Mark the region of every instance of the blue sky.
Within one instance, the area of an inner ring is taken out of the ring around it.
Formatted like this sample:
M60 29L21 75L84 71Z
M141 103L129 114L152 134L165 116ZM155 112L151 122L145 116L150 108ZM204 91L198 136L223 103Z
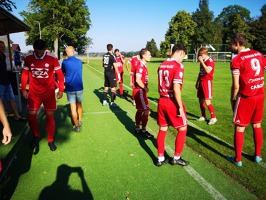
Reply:
M137 51L146 46L147 41L149 41L153 38L159 48L160 41L164 41L165 34L168 28L168 24L173 16L175 16L178 11L183 10L189 13L195 12L198 7L199 0L134 0L130 1L126 0L115 0L111 1L107 0L86 0L89 10L92 23L91 29L88 32L88 36L92 38L93 44L89 51L92 52L106 52L106 44L111 43L121 51ZM248 0L209 0L209 9L214 12L215 17L219 15L222 9L230 5L240 5L250 10L251 17L260 16L261 14L260 9L266 2L265 0L256 0L252 1ZM26 51L33 48L30 46L26 48L24 33L17 33L15 34L11 34L11 39L21 47L22 51ZM18 13L23 10L25 10L30 0L15 1L17 8L11 13L22 20L22 19Z

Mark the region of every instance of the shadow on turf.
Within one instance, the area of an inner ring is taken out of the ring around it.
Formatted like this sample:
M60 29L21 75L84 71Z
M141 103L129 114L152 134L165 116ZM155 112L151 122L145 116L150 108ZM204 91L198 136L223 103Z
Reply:
M233 151L234 153L234 147L233 147L227 143L220 140L218 139L220 138L216 138L211 135L207 134L204 132L193 127L188 125L188 128L187 137L189 137L206 148L218 155L225 159L227 155L222 154L218 149L215 149L216 146L212 146L202 140L201 137L209 138L209 139L218 144L224 146L224 147L229 149ZM254 157L253 155L249 155L244 153L242 153L244 158L245 156L248 160L253 161L254 161ZM192 145L191 148L198 152L196 148L195 150Z
M7 199L11 199L12 196L18 184L21 175L26 173L30 171L31 165L32 155L37 155L40 149L39 144L34 150L30 147L32 139L32 133L30 132L25 135L23 133L21 137L8 154L3 163L4 167L7 167L8 164L11 163L10 167L8 168L6 174L2 177L1 175L0 192L0 199L3 200ZM63 134L59 134L55 130L55 142L64 142L69 140L69 135L72 131L72 125L69 125L69 129L66 125L67 117L71 116L70 115L70 109L68 104L64 106L59 106L55 113L55 117L56 129L65 128L66 130ZM45 123L45 114L43 110L38 114L39 122L39 127L41 138L46 140L47 137ZM19 130L18 133L22 134Z
M1 179L0 190L0 199L3 200L10 200L18 184L21 175L26 174L24 173L30 172L29 171L31 167L31 162L33 153L33 149L29 148L32 136L29 132L26 136L23 134L21 139L12 149L7 158L11 163L11 164L2 180ZM10 154L14 158L8 158Z
M92 200L93 198L92 194L85 179L84 174L84 173L81 167L71 167L65 164L63 164L58 167L57 172L56 180L51 185L44 188L41 192L39 198L39 200L43 200L64 199L68 199L87 200ZM82 188L82 191L78 190L75 190L71 189L71 185L67 184L69 183L69 179L71 175L71 174L75 173L79 176Z
M157 158L146 143L145 140L147 140L147 139L140 135L135 133L135 122L128 116L126 111L122 110L120 107L116 108L111 108L110 106L110 109L115 115L120 122L120 123L124 125L128 132L132 134L138 141L140 145L146 152L151 158L154 164L157 160ZM102 98L102 91L100 90L101 88L99 89L95 89L94 92L96 96L100 99ZM150 139L157 150L157 145L156 140L157 139L153 138L151 139ZM170 157L165 152L165 157L168 158Z

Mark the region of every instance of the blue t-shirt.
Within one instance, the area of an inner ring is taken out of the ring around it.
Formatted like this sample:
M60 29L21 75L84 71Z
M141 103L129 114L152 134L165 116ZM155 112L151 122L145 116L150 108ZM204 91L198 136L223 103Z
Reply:
M82 71L82 61L74 56L69 56L68 59L63 60L62 65L62 70L65 76L65 92L72 92L81 91L83 90Z

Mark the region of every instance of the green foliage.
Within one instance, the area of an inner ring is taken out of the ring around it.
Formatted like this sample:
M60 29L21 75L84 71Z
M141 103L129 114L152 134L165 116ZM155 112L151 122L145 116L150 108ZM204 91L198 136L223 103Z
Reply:
M191 38L194 34L194 29L197 23L193 22L191 14L187 13L187 12L183 10L178 12L177 13L174 17L173 16L169 23L169 27L165 35L165 41L160 44L161 49L161 53L159 53L163 56L166 56L166 52L170 52L170 45L173 44L180 42L187 46L191 43Z
M158 53L158 49L156 43L154 39L152 39L152 40L147 42L146 46L146 50L147 49L151 52L151 56L153 57L157 57Z
M252 36L253 34L255 38L252 43L254 49L258 50L265 54L266 54L266 34L265 36L266 28L266 3L262 8L261 10L262 16L256 20L255 20L250 24L251 28L250 32L251 32Z
M14 7L16 9L15 3L13 1L9 0L0 0L0 7L1 7L9 11L12 11L12 7Z
M88 38L85 36L90 27L91 23L90 18L90 14L84 0L32 0L29 4L27 10L20 13L24 19L33 29L28 33L28 37L26 41L27 44L31 44L39 37L39 33L37 21L40 22L41 26L42 35L43 39L47 41L50 49L56 48L56 42L59 41L59 46L63 47L63 45L70 45L74 46L79 53L83 53L87 44L88 46Z
M206 0L200 0L199 7L192 15L192 18L195 23L196 21L195 33L193 36L193 43L198 44L206 44L215 43L215 39L217 39L214 37L217 30L215 24L213 23L214 19L214 14L209 9L208 2L210 1Z
M216 21L222 28L222 41L223 43L227 43L229 42L228 39L229 39L231 34L232 34L232 30L241 29L240 27L235 27L238 25L234 23L236 16L237 15L239 15L238 20L242 19L245 23L249 23L251 20L250 15L250 11L247 9L241 6L237 5L230 5L222 10L222 11L217 18ZM243 33L247 34L250 32L244 32ZM242 25L239 26L243 26L242 21L241 23Z

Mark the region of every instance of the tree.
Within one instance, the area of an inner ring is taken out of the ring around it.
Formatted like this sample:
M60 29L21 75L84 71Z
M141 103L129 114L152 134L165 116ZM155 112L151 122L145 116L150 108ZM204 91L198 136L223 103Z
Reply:
M191 37L194 33L194 29L197 23L193 22L191 14L187 13L187 12L183 10L181 11L180 11L173 17L169 23L169 27L165 35L165 42L162 42L160 46L162 52L169 52L171 44L175 44L176 43L181 42L186 46L187 46L192 42ZM162 55L165 56L167 55Z
M250 25L251 25L251 31L250 29L251 34L253 34L255 38L252 42L252 44L253 48L265 54L266 54L266 33L265 35L266 29L266 3L261 9L261 13L262 15L258 19L253 21Z
M158 49L156 43L154 39L152 39L152 40L147 42L146 46L146 50L147 49L151 52L151 56L153 57L157 57L158 51Z
M79 53L84 52L86 48L88 41L86 34L90 27L91 23L90 18L90 14L84 0L31 0L28 6L28 10L20 13L26 22L26 23L30 25L32 29L28 34L29 37L25 40L27 44L32 44L39 36L39 32L38 28L37 23L40 23L43 38L48 44L51 49L54 49L55 53L59 55L58 49L59 47L63 48L64 45L70 45L74 46Z
M232 33L232 26L235 19L236 15L240 15L239 16L243 21L244 22L248 24L251 20L250 15L250 11L243 7L238 5L231 5L223 9L221 13L220 13L216 19L216 23L218 23L222 28L222 42L225 43L229 43L230 36ZM246 32L245 34L247 34Z
M13 1L9 0L0 0L0 7L4 8L9 11L12 11L12 7L14 7L16 9L15 3Z
M213 12L209 10L209 0L200 0L199 4L199 8L194 12L192 14L192 18L195 23L196 21L195 33L193 37L193 42L197 44L201 44L205 45L206 44L215 43L217 38L215 37L216 35L216 28L213 22L214 20L214 16Z

